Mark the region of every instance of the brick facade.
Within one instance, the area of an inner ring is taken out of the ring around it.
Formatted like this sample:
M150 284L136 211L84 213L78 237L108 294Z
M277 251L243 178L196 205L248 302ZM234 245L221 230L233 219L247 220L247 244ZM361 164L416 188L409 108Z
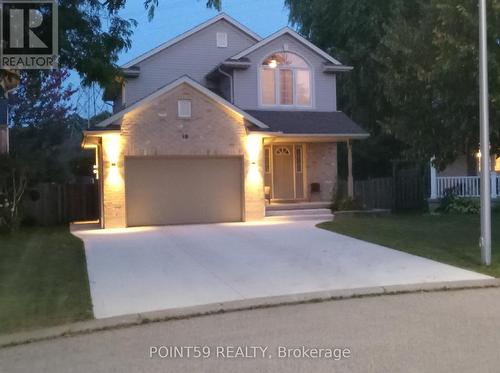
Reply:
M310 195L311 199L317 198L321 201L332 201L333 195L335 194L337 185L337 143L309 143L307 146L307 184L309 189L311 183L319 183L321 190L319 196Z
M182 84L145 105L125 115L122 121L120 135L103 136L104 186L103 200L105 228L126 226L126 212L124 176L125 156L167 156L171 155L202 156L240 155L244 157L244 178L245 220L261 219L265 212L262 173L262 146L259 146L249 154L247 133L243 119L240 115L211 99L187 84ZM190 119L177 118L177 102L181 99L192 100L192 115Z

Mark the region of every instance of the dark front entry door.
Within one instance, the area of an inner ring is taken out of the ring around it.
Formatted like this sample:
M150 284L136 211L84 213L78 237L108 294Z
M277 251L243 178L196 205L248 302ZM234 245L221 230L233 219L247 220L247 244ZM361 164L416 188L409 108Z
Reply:
M273 198L280 200L293 200L295 197L294 188L293 147L290 145L278 145L273 147Z

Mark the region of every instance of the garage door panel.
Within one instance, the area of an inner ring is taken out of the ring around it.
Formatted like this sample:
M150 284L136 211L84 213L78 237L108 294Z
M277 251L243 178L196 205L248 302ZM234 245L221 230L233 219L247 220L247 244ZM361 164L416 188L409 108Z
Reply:
M181 224L198 223L229 222L242 220L242 159L237 157L222 158L126 158L126 178L127 222L129 226Z

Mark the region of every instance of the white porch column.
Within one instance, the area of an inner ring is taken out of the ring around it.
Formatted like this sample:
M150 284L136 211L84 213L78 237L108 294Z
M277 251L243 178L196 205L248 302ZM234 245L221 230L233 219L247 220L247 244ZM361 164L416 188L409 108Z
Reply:
M347 141L348 155L348 197L353 198L354 196L354 190L353 175L352 168L353 164L352 157L352 145L351 141Z
M495 171L491 171L490 177L491 185L491 198L497 198L497 175Z
M433 162L435 158L432 158L430 162L430 166L431 186L431 195L430 197L432 200L437 199L437 171L433 164Z

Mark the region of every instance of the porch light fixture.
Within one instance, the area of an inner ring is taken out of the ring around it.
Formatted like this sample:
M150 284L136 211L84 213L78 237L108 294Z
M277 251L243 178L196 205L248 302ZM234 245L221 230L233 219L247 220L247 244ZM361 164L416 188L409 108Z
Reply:
M104 136L103 137L103 148L105 160L110 163L107 163L107 170L105 174L106 181L110 187L117 191L123 189L124 185L124 181L119 169L118 165L120 161L121 150L122 150L121 138L119 134L109 134Z
M278 64L277 65L277 60L273 59L269 62L268 66L273 69L275 69L276 68Z
M247 136L245 145L246 155L249 165L246 176L246 184L252 191L262 190L263 184L263 178L260 171L259 166L259 162L262 150L262 139L261 135L255 134L251 134Z

